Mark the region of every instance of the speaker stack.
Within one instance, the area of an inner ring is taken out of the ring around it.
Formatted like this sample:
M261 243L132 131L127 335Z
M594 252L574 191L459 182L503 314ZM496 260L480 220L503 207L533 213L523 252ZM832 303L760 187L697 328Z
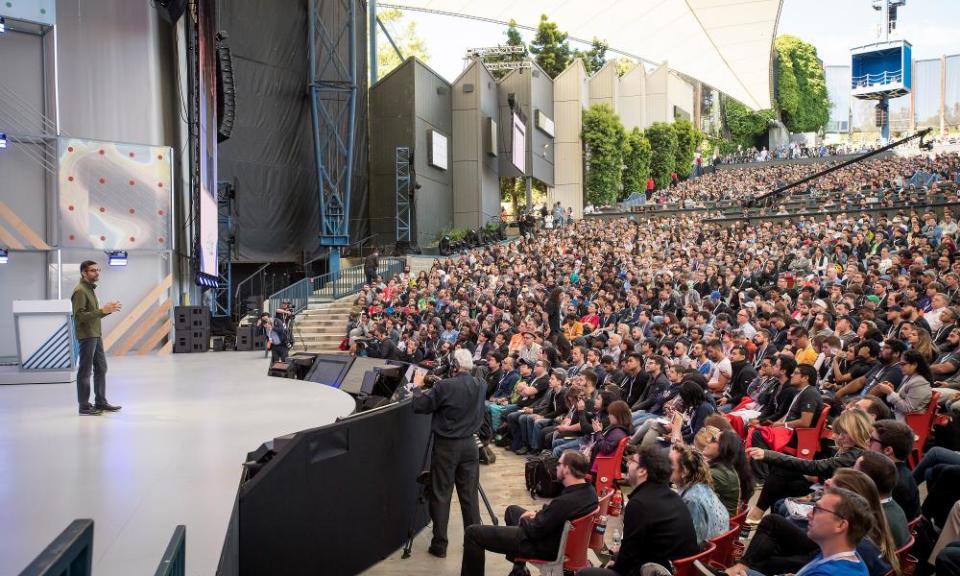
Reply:
M174 353L196 353L207 352L210 348L210 341L211 325L209 309L201 306L177 306L174 311L175 321L175 332Z
M237 328L236 343L236 351L264 350L266 345L266 341L265 337L255 325L249 325L247 326L241 326Z

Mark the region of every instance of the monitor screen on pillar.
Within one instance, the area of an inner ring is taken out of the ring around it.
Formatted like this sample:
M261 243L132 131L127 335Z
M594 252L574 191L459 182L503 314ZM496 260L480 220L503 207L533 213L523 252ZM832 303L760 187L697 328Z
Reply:
M513 125L512 148L512 162L515 167L523 173L526 174L525 163L526 127L524 122L516 112L512 114Z

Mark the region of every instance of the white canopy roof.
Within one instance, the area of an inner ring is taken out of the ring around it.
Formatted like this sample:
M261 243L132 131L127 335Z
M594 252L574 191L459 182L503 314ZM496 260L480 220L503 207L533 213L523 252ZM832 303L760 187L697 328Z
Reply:
M771 104L770 91L771 48L776 31L782 0L386 0L385 4L440 13L449 13L504 22L514 19L522 26L537 26L541 14L545 14L570 36L588 40L594 37L604 40L613 48L656 62L667 62L668 66L718 89L754 109L769 108Z

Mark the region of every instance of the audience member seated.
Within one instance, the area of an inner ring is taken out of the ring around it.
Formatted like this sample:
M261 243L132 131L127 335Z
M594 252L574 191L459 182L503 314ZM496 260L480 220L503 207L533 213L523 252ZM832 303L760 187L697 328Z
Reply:
M914 474L908 466L906 461L914 447L914 432L905 423L888 420L874 421L874 429L870 436L869 449L882 453L894 462L897 470L897 480L892 492L893 499L900 505L908 520L912 520L920 516L920 496Z
M710 468L702 453L691 446L676 444L671 447L670 456L672 468L671 480L690 512L694 525L698 544L702 546L705 541L716 537L729 530L729 513L714 491Z
M919 351L911 349L902 354L901 368L904 379L896 390L891 382L882 382L871 389L871 394L884 398L893 407L897 420L904 421L907 414L925 411L930 403L932 393L931 384L932 376L927 361Z
M899 549L907 543L910 537L907 517L903 510L893 498L892 493L897 481L897 471L895 463L880 452L866 451L857 459L854 469L863 472L873 480L879 494L880 499L895 547Z
M669 567L670 561L691 556L699 551L694 525L689 512L680 496L669 487L672 468L667 449L654 445L638 449L629 445L626 452L628 467L627 480L632 489L623 513L623 536L620 548L610 550L615 555L605 568L587 568L577 572L577 576L636 576L644 564L653 563Z
M618 400L611 403L607 410L608 421L606 427L598 418L592 421L592 434L590 448L591 470L596 471L595 459L599 456L608 456L615 453L621 440L629 437L631 432L631 417L629 407L624 401Z
M837 449L835 456L820 459L808 460L760 448L747 448L747 455L753 460L764 460L770 467L770 473L756 502L746 520L747 524L758 524L764 513L775 503L782 498L806 495L810 490L811 480L807 477L815 477L821 482L832 475L839 468L853 466L856 460L869 445L872 426L866 414L858 410L846 411L834 421L833 427Z
M753 495L752 473L744 453L744 447L739 437L731 430L722 431L708 424L698 433L697 439L703 438L702 448L698 447L699 442L694 442L709 463L714 490L731 518L739 513L741 502L747 502Z
M504 515L506 526L473 525L466 528L464 539L464 554L462 562L461 574L465 576L484 576L485 550L506 555L508 561L516 557L542 559L556 558L563 529L565 523L588 514L597 508L598 501L595 489L585 479L589 469L589 461L585 455L573 450L568 450L561 455L556 468L557 478L564 486L563 492L538 511L528 511L517 505L508 506ZM511 574L526 574L523 564L515 565Z

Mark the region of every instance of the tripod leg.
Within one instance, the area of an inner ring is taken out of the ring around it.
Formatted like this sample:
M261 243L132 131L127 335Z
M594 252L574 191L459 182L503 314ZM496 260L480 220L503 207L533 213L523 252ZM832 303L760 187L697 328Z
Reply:
M497 517L483 488L478 481L478 487L479 493L486 507L491 518L492 524L495 526L499 526L499 522Z

